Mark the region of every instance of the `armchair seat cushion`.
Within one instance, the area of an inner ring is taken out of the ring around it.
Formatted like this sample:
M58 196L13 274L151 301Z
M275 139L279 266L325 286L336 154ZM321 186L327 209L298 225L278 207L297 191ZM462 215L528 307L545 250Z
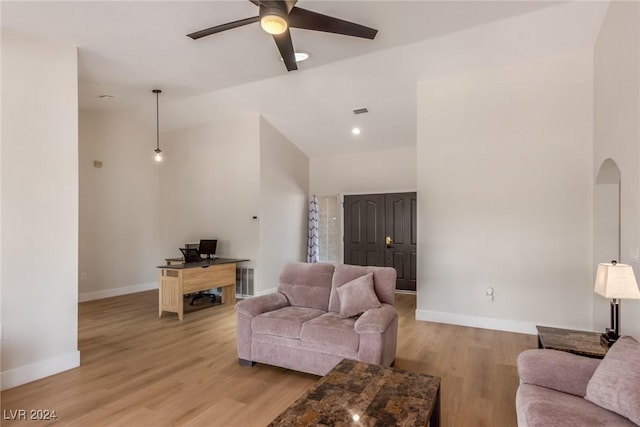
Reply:
M305 322L302 328L300 337L303 342L309 342L338 347L354 352L358 352L360 337L354 330L355 318L344 318L336 313L329 312Z
M594 427L635 426L628 419L591 403L580 396L559 392L555 390L530 384L521 384L517 390L516 403L519 426L538 427Z
M317 309L305 307L296 307L289 306L264 313L257 316L252 319L251 324L252 330L254 334L261 334L278 336L290 338L299 338L303 324L307 321L322 315L325 311Z

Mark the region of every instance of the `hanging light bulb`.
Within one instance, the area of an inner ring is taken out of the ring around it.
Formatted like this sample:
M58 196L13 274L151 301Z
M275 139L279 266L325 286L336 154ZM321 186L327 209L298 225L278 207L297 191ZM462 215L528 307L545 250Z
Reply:
M162 151L159 147L159 95L162 91L159 89L155 89L151 91L156 94L156 133L157 139L156 137L157 143L155 151L154 149L155 154L154 159L157 163L162 162L163 158Z

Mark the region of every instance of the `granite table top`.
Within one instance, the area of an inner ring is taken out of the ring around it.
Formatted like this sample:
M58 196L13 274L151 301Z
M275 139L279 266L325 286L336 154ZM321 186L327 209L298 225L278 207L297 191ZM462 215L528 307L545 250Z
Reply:
M538 332L539 348L560 350L584 356L595 358L603 358L606 354L609 348L601 344L600 339L600 333L542 326L536 326Z
M440 378L393 368L388 368L345 359L273 421L268 426L286 426L425 426L431 420L433 426L439 424Z

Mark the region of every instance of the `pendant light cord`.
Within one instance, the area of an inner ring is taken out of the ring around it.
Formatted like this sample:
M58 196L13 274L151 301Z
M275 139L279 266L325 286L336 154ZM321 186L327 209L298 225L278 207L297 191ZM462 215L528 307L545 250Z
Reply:
M157 138L157 150L159 150L159 95L160 91L158 89L156 92L156 118L157 130L156 134Z
M156 95L156 136L157 141L156 152L160 151L159 150L159 95L162 91L159 89L154 89L153 91Z

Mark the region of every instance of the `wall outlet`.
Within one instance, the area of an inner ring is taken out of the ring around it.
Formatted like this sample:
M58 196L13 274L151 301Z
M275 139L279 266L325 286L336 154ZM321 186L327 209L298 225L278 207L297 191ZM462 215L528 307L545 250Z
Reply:
M82 281L86 281L87 279L87 274L88 273L84 272L80 274L80 280Z
M493 301L494 299L494 290L492 287L488 287L485 292L485 295L488 300Z

